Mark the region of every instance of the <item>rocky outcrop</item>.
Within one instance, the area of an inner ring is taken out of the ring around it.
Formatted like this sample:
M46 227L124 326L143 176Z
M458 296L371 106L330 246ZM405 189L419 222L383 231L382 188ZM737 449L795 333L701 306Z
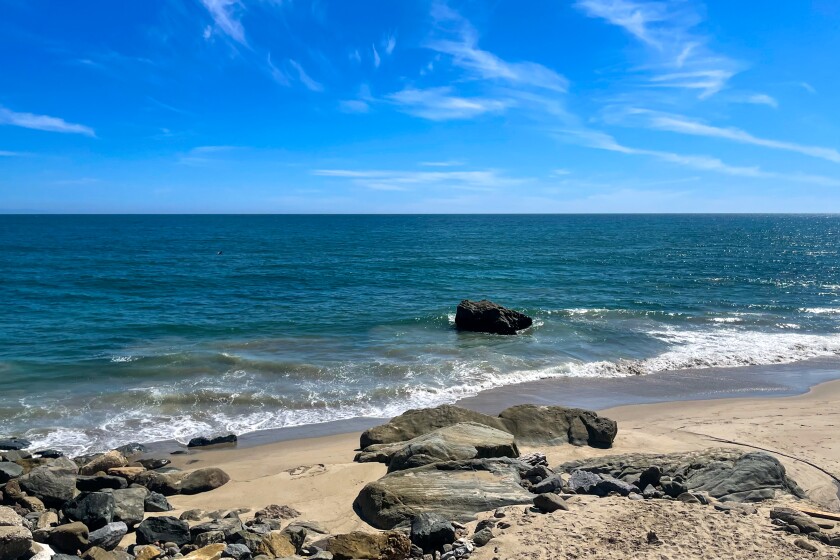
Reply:
M478 424L513 434L516 443L528 445L556 445L566 443L604 448L611 447L618 430L617 423L594 412L581 409L552 406L520 405L506 409L497 417L450 405L443 405L434 408L413 409L393 418L387 423L364 431L360 439L360 446L366 452L358 456L367 460L379 460L386 463L390 460L382 447L369 448L373 445L390 444L407 441L440 429L463 423Z
M379 461L389 465L389 472L422 466L436 462L482 458L506 457L515 458L520 456L513 435L507 432L476 423L465 422L438 429L405 442L370 446L363 452L357 455L356 460L360 462Z
M476 459L463 461L440 462L417 468L393 472L380 479L365 486L356 499L354 506L361 517L376 528L390 529L402 524L410 523L420 513L433 512L451 520L463 522L473 519L476 513L510 505L531 503L533 496L520 485L521 479L520 473L530 467L514 459Z
M456 327L460 330L505 335L515 335L517 331L525 329L531 326L534 321L529 317L519 312L506 308L487 300L476 301L464 300L457 306L455 321Z
M658 484L663 493L674 498L687 491L694 493L703 492L720 501L755 502L774 498L779 491L803 498L803 491L787 476L784 468L779 461L767 453L759 452L745 453L730 449L710 449L696 452L659 455L649 454L634 454L610 456L562 464L556 469L573 473L570 484L574 482L576 477L584 477L573 471L583 471L603 477L611 477L632 485L640 485L643 475L647 475L646 481L650 485L652 478L658 478ZM596 483L583 491L590 492L599 485Z

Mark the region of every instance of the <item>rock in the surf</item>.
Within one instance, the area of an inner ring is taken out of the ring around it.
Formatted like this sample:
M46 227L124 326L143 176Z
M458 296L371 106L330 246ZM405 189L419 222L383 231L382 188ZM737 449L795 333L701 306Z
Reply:
M525 329L531 326L533 322L532 318L519 312L506 308L487 300L476 301L464 300L457 306L455 321L456 327L460 330L506 335L515 335L517 331Z
M9 438L4 438L0 439L0 451L16 450L20 450L25 449L31 446L31 441L22 438L13 437Z
M226 444L236 444L238 437L234 434L225 434L227 435L222 435L210 437L197 437L192 439L187 443L189 448Z
M380 479L365 486L356 499L355 505L362 518L376 528L389 529L410 521L422 512L434 512L454 521L465 522L473 519L476 513L510 505L531 503L533 496L522 487L520 473L530 467L514 459L479 459L435 463L423 467L393 472Z

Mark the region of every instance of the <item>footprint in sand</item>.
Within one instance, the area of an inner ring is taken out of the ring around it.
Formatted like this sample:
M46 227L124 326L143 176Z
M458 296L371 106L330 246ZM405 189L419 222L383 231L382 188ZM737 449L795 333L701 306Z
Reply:
M320 475L326 472L326 468L324 464L317 464L315 465L304 465L285 470L284 472L289 474L291 478L302 478Z

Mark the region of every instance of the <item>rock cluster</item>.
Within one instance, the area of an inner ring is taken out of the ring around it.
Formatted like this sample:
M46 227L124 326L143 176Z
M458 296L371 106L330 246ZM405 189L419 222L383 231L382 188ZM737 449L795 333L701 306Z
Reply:
M25 439L0 440L0 446L7 450L0 454L0 560L45 560L62 555L67 560L80 556L89 560L129 560L133 557L150 560L169 554L163 548L160 553L141 548L136 554L122 551L117 547L127 533L136 531L138 545L171 544L194 546L195 534L182 521L167 517L145 517L147 512L164 512L172 509L164 494L195 493L212 490L228 482L229 478L223 471L214 468L183 472L165 466L170 462L164 459L135 459L147 450L141 445L134 444L104 453L70 459L53 450L31 453L25 450ZM220 555L192 556L197 560L216 560Z
M521 313L501 306L487 300L476 301L464 300L457 306L455 321L456 327L460 330L505 335L514 335L518 331L531 327L533 319Z

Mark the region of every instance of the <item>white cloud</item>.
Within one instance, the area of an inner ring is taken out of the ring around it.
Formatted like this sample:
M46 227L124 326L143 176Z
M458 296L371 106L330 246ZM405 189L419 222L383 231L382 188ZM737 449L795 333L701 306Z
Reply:
M244 29L239 18L238 12L243 8L239 0L201 0L201 2L208 11L212 18L217 28L240 44L247 45ZM207 40L211 35L205 27L204 36Z
M289 77L285 71L279 68L272 62L271 54L270 51L267 55L267 65L271 76L273 80L279 84L286 86L290 86L291 84Z
M813 94L817 94L816 90L812 85L807 82L801 82L799 85L809 93Z
M289 64L296 70L299 79L310 91L319 92L323 91L323 85L311 78L297 61L290 59Z
M445 161L432 161L420 162L419 165L427 167L455 167L464 165L464 162L456 160L447 160Z
M396 36L393 34L389 34L384 41L384 46L385 52L389 57L394 52L396 45Z
M748 103L760 105L765 105L774 108L778 108L779 106L778 101L774 98L766 94L754 94L747 97L745 101Z
M186 165L204 165L215 161L219 161L219 155L227 153L242 148L237 146L223 145L209 145L205 146L200 146L193 148L188 152L181 155L178 159L178 163Z
M87 126L79 124L69 123L60 118L29 113L23 113L15 112L0 106L0 125L8 125L37 130L64 133L79 134L91 137L95 137L95 131L91 128Z
M408 88L398 92L388 95L387 99L398 106L403 112L426 119L437 121L467 119L488 113L502 112L508 105L502 100L477 97L462 97L452 94L451 88L445 87L440 88L418 89Z
M611 136L602 132L587 130L568 130L562 132L561 137L565 139L570 139L588 147L630 155L636 155L645 156L681 166L728 175L747 178L781 180L800 183L808 183L826 186L840 186L840 180L828 177L796 173L789 174L762 170L759 166L739 166L729 165L717 158L703 155L689 155L670 152L629 147L619 143Z
M406 191L418 189L441 188L460 190L485 192L522 184L529 179L513 178L507 177L497 170L493 169L466 171L420 171L374 170L321 169L311 172L317 176L348 179L354 184L375 190L396 191Z
M375 68L379 68L381 63L381 59L375 45L372 45L373 62Z
M646 70L652 73L649 79L650 86L697 90L701 99L709 97L722 90L739 69L739 64L728 58L713 52L706 45L709 39L692 31L703 20L690 3L678 1L616 0L578 0L575 5L590 17L602 19L613 25L623 28L646 47L651 60Z
M16 157L23 156L24 154L20 152L10 151L4 150L0 150L0 157Z

